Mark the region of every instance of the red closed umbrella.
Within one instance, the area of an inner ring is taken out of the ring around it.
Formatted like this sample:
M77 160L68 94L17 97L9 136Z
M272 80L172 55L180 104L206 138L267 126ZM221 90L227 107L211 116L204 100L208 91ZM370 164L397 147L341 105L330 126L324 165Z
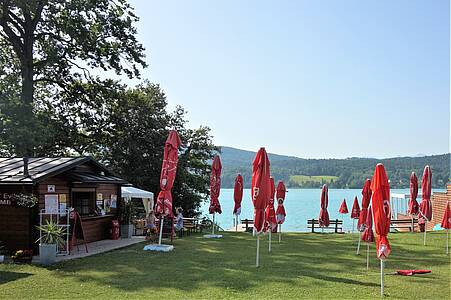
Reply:
M372 205L374 221L374 225L377 237L376 242L377 256L380 260L381 264L381 296L383 296L384 288L384 260L389 256L391 249L387 236L389 232L391 215L390 204L390 188L385 170L384 165L380 163L376 165L373 177L371 181L372 199Z
M251 188L253 207L254 205L254 228L257 234L257 247L256 266L259 267L259 236L263 229L265 214L265 209L269 200L271 192L270 173L270 163L265 149L263 147L259 149L253 162L252 189Z
M275 188L274 178L270 177L270 189L271 187L270 197L265 210L265 228L269 233L269 252L271 252L271 246L272 240L271 233L275 231L277 228L277 224L274 206Z
M372 242L374 242L374 235L372 225L373 227L372 216L372 211L371 206L368 210L365 224L365 228L362 234L362 240L369 243Z
M234 206L233 213L235 216L235 224L236 230L237 232L238 219L238 215L240 215L241 211L241 205L243 194L243 179L241 174L238 174L235 179L234 190Z
M449 201L447 201L446 209L445 210L441 223L441 227L447 230L446 245L446 253L449 254L449 229L451 229L451 209Z
M374 242L374 235L372 225L372 210L370 206L367 213L367 217L365 223L365 228L363 232L362 231L361 239L366 242L367 242L367 271L369 268L369 247L370 243Z
M354 232L354 220L359 218L360 214L360 208L358 202L357 196L355 196L350 216L353 221L352 224L352 232Z
M328 188L326 184L324 184L321 191L320 204L320 213L318 222L320 227L328 227L330 223L329 216L327 209L328 205Z
M419 211L419 207L418 203L416 199L418 195L418 180L415 172L412 172L410 178L410 193L409 206L408 211L411 216L417 215Z
M339 213L342 214L347 214L348 212L347 203L346 205L346 201L344 198L339 209Z
M265 214L266 228L264 229L272 231L277 228L277 224L275 210L274 205L275 189L275 185L274 180L271 176L270 180L270 184L271 190L270 197L265 210Z
M359 231L363 231L366 222L366 218L368 210L368 206L369 206L371 198L371 190L370 185L371 187L371 181L370 179L366 179L364 186L362 190L362 208L359 214L359 218L358 222L357 227ZM358 207L358 202L357 205Z
M360 215L360 207L359 205L357 196L355 196L352 208L351 215L350 217L353 219L358 219Z
M160 218L160 226L159 245L161 245L163 223L163 219L165 216L169 217L173 217L172 204L172 198L171 189L172 189L176 174L178 158L178 149L181 143L180 138L176 130L171 130L165 143L164 148L163 160L161 172L160 177L160 188L161 190L157 198L155 210L156 215Z
M362 190L362 208L359 214L359 216L357 226L358 231L363 232L365 228L365 223L367 218L368 207L370 203L371 197L371 191L370 187L371 183L370 179L366 179L364 186ZM356 253L358 256L360 249L361 235L359 235L359 239ZM357 201L357 205L358 207L358 203ZM354 211L354 206L353 209Z
M432 173L430 168L427 164L424 169L422 180L422 199L420 203L419 212L420 218L419 223L424 225L424 245L426 245L427 222L432 219L432 205L431 201L432 179Z
M276 214L276 218L277 222L279 225L279 244L281 241L281 232L282 224L283 224L285 220L286 214L284 206L284 202L286 193L286 188L283 182L284 181L279 181L277 186L276 193L276 197L278 205L277 207Z
M222 213L221 207L219 201L220 190L221 180L221 174L222 166L220 158L216 155L213 160L211 169L210 184L210 202L209 213L213 215L213 220L212 233L214 236L214 229L215 225L214 221L215 217L215 213Z
M446 209L445 210L441 223L441 227L445 229L451 229L451 207L449 201L447 201Z

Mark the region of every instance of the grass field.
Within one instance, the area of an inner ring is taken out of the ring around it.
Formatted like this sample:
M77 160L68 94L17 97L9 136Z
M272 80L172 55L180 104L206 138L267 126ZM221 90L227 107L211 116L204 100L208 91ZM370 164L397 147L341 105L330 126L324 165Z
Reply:
M357 235L295 233L285 234L281 244L273 242L273 254L267 254L267 236L261 242L261 268L255 269L255 239L244 233L224 233L224 239L212 240L196 235L175 241L176 250L171 253L155 253L142 251L142 244L82 259L68 261L49 268L27 265L0 264L0 298L18 298L22 299L39 298L101 298L196 299L239 299L243 298L262 299L314 298L343 299L379 298L379 261L375 258L374 245L371 245L370 272L365 271L365 251L358 257L355 252ZM422 234L400 233L390 235L392 253L385 265L387 274L398 269L432 269L432 274L410 277L386 275L386 299L450 299L450 257L444 253L445 233L428 233L428 246L422 246Z
M293 175L295 176L290 176L290 177L289 181L297 185L302 186L307 182L312 182L320 184L324 183L327 184L338 179L338 177L336 176L326 176L328 175L321 176L317 176L297 175Z

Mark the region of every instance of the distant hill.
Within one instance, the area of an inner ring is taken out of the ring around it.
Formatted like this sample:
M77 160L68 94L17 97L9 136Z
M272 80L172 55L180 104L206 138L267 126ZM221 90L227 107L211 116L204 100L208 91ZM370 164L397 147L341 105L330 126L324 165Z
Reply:
M387 171L392 188L409 188L410 172L415 171L420 181L425 164L431 165L433 176L433 188L443 188L450 178L451 156L449 154L417 157L400 157L383 159L367 158L325 159L306 159L275 154L269 154L271 166L271 174L276 180L282 180L290 187L317 188L326 183L332 188L362 188L365 178L371 178L373 174L375 165L379 162L383 163ZM252 172L252 163L256 152L221 146L221 158L223 167L222 182L222 187L227 188L233 187L235 177L238 172L243 175L245 187L250 188Z

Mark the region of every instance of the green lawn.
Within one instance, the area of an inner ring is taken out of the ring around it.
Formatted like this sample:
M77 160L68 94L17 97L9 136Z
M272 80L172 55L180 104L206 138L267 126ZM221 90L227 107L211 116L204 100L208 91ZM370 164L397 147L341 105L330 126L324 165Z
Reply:
M332 182L333 181L335 181L339 178L336 176L329 176L325 175L317 176L297 175L293 175L292 177L291 175L289 181L295 184L302 186L304 183L309 182L314 182L320 184L324 183L328 184Z
M353 298L378 298L380 293L379 282L379 262L375 257L373 244L369 272L365 268L365 251L359 256L355 255L356 235L296 233L284 234L282 244L273 243L273 254L267 254L267 236L261 242L261 268L255 268L255 239L245 233L225 233L222 240L209 240L197 235L175 241L176 250L171 253L155 253L142 251L143 243L126 248L82 259L65 262L50 268L26 265L0 264L0 298L93 298L203 299L242 298L265 299L308 298L348 299ZM450 299L450 257L444 254L445 233L428 233L428 246L422 246L422 234L390 234L392 253L386 264L386 272L392 272L397 269L432 269L432 274L410 277L386 275L386 297L393 299Z

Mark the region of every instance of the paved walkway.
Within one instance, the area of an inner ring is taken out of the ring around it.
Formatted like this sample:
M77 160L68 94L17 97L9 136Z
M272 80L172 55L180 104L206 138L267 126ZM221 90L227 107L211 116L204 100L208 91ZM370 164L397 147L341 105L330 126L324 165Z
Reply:
M128 239L110 240L108 239L90 243L88 243L88 252L85 251L85 244L78 245L79 251L77 251L77 247L74 248L71 255L63 256L58 256L55 262L58 262L85 257L98 254L109 251L125 247L145 241L144 236L134 236ZM39 264L39 256L33 256L33 263Z

